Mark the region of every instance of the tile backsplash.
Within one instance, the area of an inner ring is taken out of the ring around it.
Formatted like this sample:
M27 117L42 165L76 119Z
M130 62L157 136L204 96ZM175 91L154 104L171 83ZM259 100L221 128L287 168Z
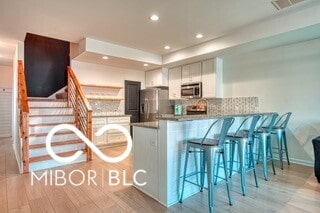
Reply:
M94 116L95 115L124 115L124 101L122 100L111 100L89 100L89 103L92 108Z
M255 113L259 111L259 108L258 97L236 97L234 98L223 98L222 101L221 108L221 112L225 114L228 113Z
M258 97L237 97L233 98L220 98L206 99L208 104L207 107L207 111L209 115L213 115L215 114L217 115L222 114L253 113L258 112L259 108L258 99ZM186 114L186 108L187 106L196 105L199 100L200 99L183 99L179 100L175 100L174 104L179 104L183 105L183 110L184 108L183 114Z
M236 97L234 98L220 98L206 99L208 103L207 110L209 115L229 114L248 113L254 113L259 111L258 97ZM124 115L124 100L115 101L115 100L111 101L107 100L88 100L93 110L94 115ZM183 99L179 100L171 101L172 105L179 104L183 105L183 114L186 114L186 106L196 105L199 99Z

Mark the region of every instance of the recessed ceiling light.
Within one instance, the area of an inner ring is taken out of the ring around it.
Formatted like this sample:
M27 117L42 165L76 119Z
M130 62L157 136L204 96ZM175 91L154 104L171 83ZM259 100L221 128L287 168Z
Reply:
M104 56L101 58L105 60L109 59L108 56Z
M167 45L163 48L167 50L171 48L171 47Z
M202 38L203 36L203 35L199 33L199 34L196 35L196 38Z
M147 67L150 66L146 63L144 63L143 66Z
M153 21L158 21L159 19L160 18L156 15L152 15L151 17L150 15L150 19Z

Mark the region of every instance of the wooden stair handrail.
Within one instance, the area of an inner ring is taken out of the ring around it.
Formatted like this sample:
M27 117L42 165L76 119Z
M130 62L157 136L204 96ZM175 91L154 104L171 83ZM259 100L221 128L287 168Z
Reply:
M28 174L29 170L29 109L27 91L25 76L23 64L23 60L18 60L18 95L19 119L19 123L20 137L22 140L22 150L23 172Z
M19 60L18 63L18 81L19 99L21 104L21 108L23 112L28 113L29 113L29 109L28 102L27 92L25 76L23 64L22 60Z
M85 104L86 108L88 111L92 111L92 109L86 97L87 96L85 96L80 84L79 83L71 67L69 66L66 68L68 69L68 73L73 81L74 81L76 88L79 94L81 99L82 99Z
M68 77L68 87L67 91L68 95L68 106L73 108L75 113L75 115L76 127L85 134L87 138L91 141L92 141L92 109L87 98L86 97L71 67L69 66L67 67ZM86 145L87 160L92 160L92 151L89 146Z

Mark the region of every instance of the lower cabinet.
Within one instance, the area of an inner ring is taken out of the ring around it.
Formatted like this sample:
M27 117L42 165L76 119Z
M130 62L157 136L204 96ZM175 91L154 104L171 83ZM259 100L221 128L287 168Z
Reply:
M102 146L107 145L118 145L126 142L126 138L124 134L116 129L112 129L107 131L103 134L100 136L95 136L94 132L96 132L102 127L107 124L118 124L122 126L130 132L130 117L128 116L125 116L121 117L99 117L93 118L93 140L94 144Z
M105 125L106 125L106 118L102 117L92 118L92 127L93 131L92 133L93 139L93 143L96 145L105 145L107 144L107 140L106 139L107 133L105 133L100 136L96 136L95 133L101 128Z

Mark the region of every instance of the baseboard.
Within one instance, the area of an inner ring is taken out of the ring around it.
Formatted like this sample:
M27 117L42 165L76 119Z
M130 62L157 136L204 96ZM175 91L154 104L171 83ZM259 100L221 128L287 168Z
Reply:
M15 143L14 145L14 141L12 144L16 160L18 165L20 175L21 174L23 173L22 162L19 156L18 151L16 148Z
M306 166L312 167L314 166L314 162L312 161L303 160L294 158L290 158L289 161L290 159L290 163L293 163ZM279 161L279 158L275 157L274 158L274 159ZM284 157L283 162L286 162L287 164L287 161Z
M301 159L290 158L290 162L301 165L312 167L314 166L314 162L312 161L301 160Z

